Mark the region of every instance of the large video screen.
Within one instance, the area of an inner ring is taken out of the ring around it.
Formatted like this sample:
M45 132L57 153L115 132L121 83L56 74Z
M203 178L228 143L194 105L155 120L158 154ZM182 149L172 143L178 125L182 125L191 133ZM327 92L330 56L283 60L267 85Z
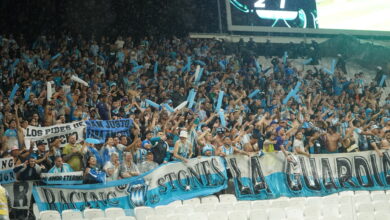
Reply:
M228 10L228 24L235 26L247 26L254 27L258 26L273 27L300 28L323 29L365 30L378 31L390 31L390 0L227 0Z

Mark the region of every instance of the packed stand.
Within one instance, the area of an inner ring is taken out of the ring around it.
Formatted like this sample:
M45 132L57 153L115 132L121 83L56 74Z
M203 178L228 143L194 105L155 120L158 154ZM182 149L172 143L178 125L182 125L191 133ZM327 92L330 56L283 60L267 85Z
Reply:
M239 48L233 56L225 54L224 43L216 40L177 39L164 39L144 38L138 44L130 37L111 39L105 38L85 40L80 36L74 37L67 35L57 38L50 36L40 36L31 46L22 39L17 39L11 35L0 37L1 64L0 71L0 110L1 158L13 157L15 162L15 172L20 181L39 180L42 172L56 173L84 171L84 183L98 183L136 176L149 171L165 163L176 161L186 162L191 158L201 156L227 156L232 154L259 155L282 150L288 160L290 154L300 154L308 156L312 154L349 152L374 150L382 157L381 149L390 149L390 95L381 106L382 87L387 85L380 80L385 73L381 68L377 68L377 76L373 82L367 82L361 73L356 73L352 79L346 75L344 61L340 58L335 71L331 74L316 66L294 65L288 60L276 57L272 59L272 67L259 65L256 56L244 55ZM73 135L52 140L48 147L42 142L26 143L24 137L26 126L50 126L82 120L113 120L132 118L131 136L109 136L104 144L97 144L95 139L90 138L80 141ZM195 101L190 109L187 105L179 110L171 111L187 100L190 91L195 92ZM299 92L293 97L285 98L300 83ZM242 47L253 48L257 44L238 42ZM48 82L53 88L52 94L48 100ZM195 73L198 65L203 68L203 75ZM221 91L224 91L221 106L217 106ZM85 81L87 86L74 80L74 76ZM16 83L21 87L12 94ZM152 106L148 100L160 106ZM222 116L218 108L223 110Z

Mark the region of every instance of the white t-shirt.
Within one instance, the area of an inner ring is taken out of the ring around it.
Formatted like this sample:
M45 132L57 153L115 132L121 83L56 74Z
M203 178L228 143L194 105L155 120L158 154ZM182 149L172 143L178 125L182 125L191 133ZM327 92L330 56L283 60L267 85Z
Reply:
M301 149L299 150L304 151L304 146L303 141L298 139L294 139L293 145L293 149L296 151L297 149Z
M104 166L103 168L106 172L107 173L107 177L106 180L109 181L118 180L119 174L119 166L117 167L114 166L111 161L108 161ZM109 169L113 169L114 171L111 176L110 174L109 176L108 172Z

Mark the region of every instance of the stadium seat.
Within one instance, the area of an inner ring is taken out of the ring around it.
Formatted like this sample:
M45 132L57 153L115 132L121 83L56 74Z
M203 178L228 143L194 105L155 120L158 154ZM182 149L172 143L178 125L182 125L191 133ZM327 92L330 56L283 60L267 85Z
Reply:
M338 196L334 197L336 196L326 196L328 197L323 197L322 200L322 204L339 204L339 198Z
M196 205L201 203L199 198L193 198L188 200L184 200L181 202L185 205L187 204L192 205Z
M39 216L40 220L61 220L61 216L59 212L57 211L52 210L48 210L46 211L42 211Z
M302 219L303 217L303 213L302 208L304 207L301 207L301 209L294 207L289 207L285 209L286 215L288 218L292 217L290 218L295 218Z
M219 196L219 200L221 203L224 202L236 202L237 200L236 196L232 194L222 194L220 195Z
M352 214L350 215L340 215L340 219L343 220L354 220L355 219L353 215Z
M301 197L297 197L295 198L291 198L288 202L288 207L300 208L305 206L306 200L306 199Z
M114 220L137 220L135 217L131 216L120 216L122 217L118 217ZM112 218L111 220L113 220Z
M251 209L251 205L250 201L240 201L234 204L234 209L237 210L247 211Z
M271 204L272 204L271 206L275 208L284 208L288 206L289 205L289 201L285 200L273 200Z
M355 193L353 194L358 195L370 195L370 193L371 192L362 190L360 191L355 191Z
M268 215L269 219L284 219L286 218L286 214L285 213L284 208L269 208L268 211Z
M340 192L339 195L340 196L350 195L351 196L355 195L356 194L352 191L342 191L344 192Z
M208 220L208 218L207 214L203 213L191 213L193 214L189 214L186 219L187 220Z
M375 216L374 213L360 213L357 215L357 219L360 220L375 220Z
M158 206L154 208L155 210L155 214L158 215L165 215L165 216L167 215L174 214L174 211L175 207L172 207L168 205L164 206Z
M345 204L351 204L352 200L353 197L350 195L340 195L339 198L339 203L340 205Z
M187 215L183 214L175 214L171 215L168 215L167 218L169 220L183 220L187 219Z
M219 203L219 200L217 196L213 195L209 196L203 197L201 199L201 203Z
M61 216L62 214L62 220L67 220L82 219L83 217L82 212L79 210L63 210Z
M153 208L144 206L140 206L142 207L135 207L134 212L137 220L146 220L146 217L150 215L154 215L155 214L155 210Z
M389 201L389 195L383 194L371 194L371 197L372 201Z
M233 211L228 214L228 219L231 220L247 220L248 216L247 218L247 212L245 211Z
M314 217L318 218L320 217L322 212L321 210L321 206L306 206L304 209L304 216L307 217Z
M390 219L390 213L388 212L376 212L375 215L375 220L386 220Z
M331 194L330 194L326 196L325 196L322 198L329 197L339 197L339 194L337 193L333 193Z
M164 215L160 215L155 214L151 215L148 215L146 218L146 220L167 220L165 216Z
M216 211L232 210L234 209L234 204L232 203L218 203L215 205Z
M341 204L339 207L339 212L341 216L353 216L354 212L355 214L353 206L350 202L350 204Z
M305 206L321 206L322 204L322 198L320 197L308 197L306 200Z
M250 212L249 219L250 220L268 220L268 218L266 210L262 211L264 210L253 210Z
M273 201L288 201L290 198L282 196L282 197L277 198L272 200Z
M175 207L174 212L176 214L183 214L187 215L193 212L194 211L194 207L192 206L187 204L187 205L182 204L184 205L177 207Z
M228 217L227 212L223 212L220 211L216 212L209 212L208 216L208 220L228 220Z
M371 203L371 197L369 195L359 194L361 195L356 195L353 197L354 201L356 204L365 203Z
M375 209L374 208L373 204L371 203L359 203L357 206L357 207L356 211L360 213L369 213L373 214Z
M336 203L324 203L324 204L322 208L322 215L325 217L335 216L339 216L339 205Z
M103 217L105 217L104 211L103 211L100 209L85 209L83 213L84 217L84 219L93 219Z
M379 191L372 191L370 192L371 196L376 195L386 194L386 192L382 190L377 190Z
M389 202L379 201L373 201L373 205L376 212L381 212L385 211L386 212L390 210L390 204Z
M182 201L181 200L178 200L174 201L168 204L167 206L181 206L182 205Z
M337 214L337 216L328 215L330 216L324 216L323 215L322 220L339 220L340 218Z
M256 201L252 201L251 205L252 207L252 209L260 209L267 208L271 205L270 204L269 200L260 200Z
M194 207L194 212L201 212L206 213L211 212L216 210L216 204L211 203L209 204L205 204L201 203L203 204L199 204Z
M121 208L107 208L105 211L105 213L106 217L113 218L119 217L121 216L125 216L125 211Z

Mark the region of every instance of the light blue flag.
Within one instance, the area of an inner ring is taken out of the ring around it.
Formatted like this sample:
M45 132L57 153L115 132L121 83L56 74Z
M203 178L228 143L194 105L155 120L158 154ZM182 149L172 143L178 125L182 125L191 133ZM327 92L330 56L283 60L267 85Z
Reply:
M259 63L257 59L255 59L256 72L258 73L261 72L260 64Z
M16 93L20 86L18 84L14 84L16 85L14 86L9 98L10 103L13 104L14 102L14 100Z
M298 94L294 94L296 95L293 97L296 101L297 103L302 104L300 97Z
M218 112L219 112L221 108L224 95L224 91L221 90L219 93L217 104L215 111Z
M31 87L32 86L28 87L24 94L24 101L27 102L29 100L31 91Z
M133 64L134 67L138 66L138 64L135 60L131 60L130 63Z
M154 74L157 74L158 70L158 61L156 61L154 65L154 72L153 70Z
M200 60L196 60L194 61L197 65L198 64L202 66L205 66L206 64L206 63Z
M197 84L200 80L202 76L204 69L205 68L200 68L199 74L198 75L196 79L195 80L195 81Z
M312 62L314 60L311 58L308 59L303 61L302 64L305 65L306 65Z
M162 107L158 104L148 99L145 99L145 102L149 105L155 108L160 110L161 108Z
M286 103L287 105L287 103L291 97L294 97L298 92L301 85L301 83L302 82L298 81L294 89L290 91L288 95L284 98L282 103L285 105Z
M222 127L226 127L226 122L224 114L224 112L225 111L221 110L217 113L219 113L219 115Z
M70 91L66 96L67 100L69 104L70 106L72 102L73 103L72 93Z
M139 66L134 67L132 71L133 73L138 72L138 70L142 69L144 66L143 65L139 65Z
M336 59L332 59L330 70L326 68L323 68L324 72L329 74L332 75L333 75L335 70L337 60L336 62Z
M18 57L13 63L12 66L15 67L19 64L20 60Z
M192 98L192 94L194 91L194 89L191 89L189 92L188 97L187 95L187 100L185 101L190 102L191 96Z
M226 70L226 66L225 65L224 60L221 60L218 62L220 66L223 70Z
M337 61L335 60L337 59L332 59L331 68L332 73L334 73Z
M191 62L191 56L187 56L187 64L183 67L182 68L182 72L185 72L190 70L192 60Z
M383 75L379 84L379 87L383 87L385 81L387 77L386 75Z
M283 64L286 64L287 62L288 55L287 51L285 51L283 57Z
M255 95L257 95L260 91L261 90L257 89L255 90L251 93L248 95L248 98L252 99Z
M324 72L329 74L332 75L333 73L335 73L330 70L326 68L323 68L323 70Z
M58 58L63 54L60 53L58 53L52 57L51 58L52 61Z
M162 104L164 105L165 109L172 113L174 112L174 109L166 103Z
M192 108L194 104L194 100L196 95L196 91L192 89L193 91L190 98L188 108L191 109Z

